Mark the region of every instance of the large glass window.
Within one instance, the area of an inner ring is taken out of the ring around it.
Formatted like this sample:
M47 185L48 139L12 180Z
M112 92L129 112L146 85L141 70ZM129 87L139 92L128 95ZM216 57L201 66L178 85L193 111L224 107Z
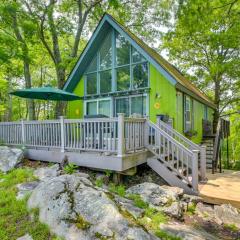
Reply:
M121 67L116 69L117 86L117 91L122 91L130 89L130 70L129 66L125 67Z
M129 116L129 98L118 98L120 99L116 99L116 116L119 113L125 113L125 116Z
M86 85L87 85L86 89L86 93L89 94L97 94L97 73L90 73L92 74L87 74L86 77Z
M104 93L111 92L112 88L112 74L111 70L106 70L108 71L101 71L100 74L100 93Z
M132 48L132 62L134 63L146 61L146 60L133 46Z
M117 98L115 101L116 104L115 109L115 115L117 116L118 113L125 113L125 116L130 116L134 114L138 114L142 116L146 116L147 112L147 105L146 100L147 100L146 96L140 95L136 95L138 96L125 97Z
M97 57L95 56L88 67L86 71L87 72L93 72L97 71Z
M111 34L108 34L103 43L101 48L100 49L99 53L100 57L100 68L101 70L108 69L112 67L112 45Z
M116 62L117 66L125 65L130 63L130 47L131 47L128 41L121 35L117 33L116 34Z
M111 111L110 100L99 100L98 113L101 114L105 115L109 117L110 117L111 113Z
M148 85L148 65L147 63L143 63L141 64L137 64L134 66L133 67L133 87L134 89L147 87Z
M92 101L92 100L86 102L86 115L94 115L101 114L105 115L109 117L111 116L111 103L110 99L99 99L101 100L96 100Z
M146 59L128 42L128 40L116 31L113 30L108 34L106 36L95 55L91 60L87 68L85 73L86 79L85 93L88 95L104 94L109 93L115 91L125 91L142 88L148 87L148 63ZM115 41L113 41L113 36L115 36Z
M142 116L145 116L146 114L146 96L138 96L136 97L132 97L131 100L131 114L138 114Z
M86 114L89 115L96 115L97 113L97 101L90 101L92 102L87 102L86 105Z

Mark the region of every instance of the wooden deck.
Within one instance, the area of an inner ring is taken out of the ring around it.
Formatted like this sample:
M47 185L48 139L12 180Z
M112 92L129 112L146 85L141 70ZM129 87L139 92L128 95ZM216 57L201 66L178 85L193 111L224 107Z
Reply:
M238 208L240 208L240 171L225 170L224 169L222 173L217 173L213 174L209 172L207 174L208 181L204 184L200 184L199 187L200 196L204 199L205 202L216 204L222 204L229 203Z

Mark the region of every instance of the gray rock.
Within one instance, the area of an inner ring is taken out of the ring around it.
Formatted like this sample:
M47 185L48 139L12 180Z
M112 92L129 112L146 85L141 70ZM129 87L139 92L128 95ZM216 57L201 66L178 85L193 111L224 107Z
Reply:
M0 146L0 170L5 173L17 166L17 164L18 164L22 161L23 157L23 150L16 148L12 148L5 146Z
M33 190L34 189L38 186L39 182L38 181L35 181L26 183L18 184L17 186L18 190L17 197L15 197L19 200L23 199L26 195L30 194Z
M240 214L239 210L235 208L229 204L224 204L219 206L217 205L213 205L213 206L202 203L198 203L196 207L196 213L201 217L205 218L206 220L213 221L220 225L223 224L233 224L237 227L240 228Z
M28 234L25 235L19 238L16 239L18 240L33 240L31 236Z
M36 169L34 172L34 176L38 178L39 180L44 181L49 180L47 179L52 178L57 176L61 173L60 172L59 164L55 164L49 167L45 167Z
M96 236L104 236L110 239L113 238L117 240L131 239L142 240L153 240L157 238L144 230L140 227L134 226L120 214L118 208L112 200L102 191L89 184L90 181L85 178L74 175L63 175L53 178L49 178L45 181L41 182L33 191L28 201L28 208L39 208L39 215L40 221L48 224L51 230L59 236L63 237L67 240L75 240L79 239L84 240L96 239Z
M179 237L184 240L218 240L218 238L217 238L203 230L197 229L193 227L182 224L178 222L170 222L172 223L162 224L160 225L160 229L164 230L164 231L173 236Z
M157 206L163 206L179 199L179 198L183 193L183 189L182 189L175 187L165 186L167 185L160 186L154 183L144 182L146 183L139 184L129 188L126 192L129 194L136 194L140 195L143 200L148 203L151 204L156 207Z
M144 212L144 209L139 208L135 206L134 207L134 202L132 200L120 197L117 195L116 194L114 199L117 204L123 211L127 211L129 213L136 219L140 217L141 217Z
M168 215L179 219L180 218L184 215L183 214L184 207L181 202L176 202L178 201L174 202L169 206L162 207L164 208L162 209L164 213Z
M77 172L73 174L80 177L88 178L89 180L90 176L90 175L86 173L82 172Z

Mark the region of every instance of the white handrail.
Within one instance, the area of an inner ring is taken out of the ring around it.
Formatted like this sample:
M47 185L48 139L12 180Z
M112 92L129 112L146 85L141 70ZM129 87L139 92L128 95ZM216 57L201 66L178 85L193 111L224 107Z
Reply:
M180 176L181 176L184 181L188 184L190 184L195 191L198 191L198 156L199 150L193 150L189 149L181 143L167 133L155 124L147 120L145 128L147 132L146 136L149 136L145 142L149 150L162 161L170 168Z

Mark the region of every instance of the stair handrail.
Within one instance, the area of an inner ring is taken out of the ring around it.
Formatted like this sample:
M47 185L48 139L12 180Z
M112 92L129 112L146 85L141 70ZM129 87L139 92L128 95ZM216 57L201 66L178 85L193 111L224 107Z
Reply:
M190 156L191 156L192 172L192 181L191 181L187 178L179 171L178 172L178 168L175 168L168 163L169 162L164 159L160 159L163 161L169 166L173 169L172 170L176 172L180 175L189 183L190 183L195 191L198 191L198 159L197 157L199 150L195 149L193 150L189 149L178 141L163 130L160 127L149 120L146 120L146 124L147 123L149 127L151 127L156 130L163 136L168 140L177 146L183 151ZM161 158L161 154L154 153L156 156Z
M195 143L190 140L186 137L177 131L175 129L164 122L160 120L158 120L158 124L160 125L159 127L161 128L162 127L167 129L170 133L171 134L167 133L170 135L172 134L176 136L183 141L183 142L192 147L192 150L197 150L201 151L201 147ZM168 131L166 131L163 129L166 133Z
M221 118L220 118L217 125L217 129L214 141L213 155L212 170L214 174L214 170L217 168L217 164L219 156L219 151L221 139L222 135L221 137L222 131L222 123Z

